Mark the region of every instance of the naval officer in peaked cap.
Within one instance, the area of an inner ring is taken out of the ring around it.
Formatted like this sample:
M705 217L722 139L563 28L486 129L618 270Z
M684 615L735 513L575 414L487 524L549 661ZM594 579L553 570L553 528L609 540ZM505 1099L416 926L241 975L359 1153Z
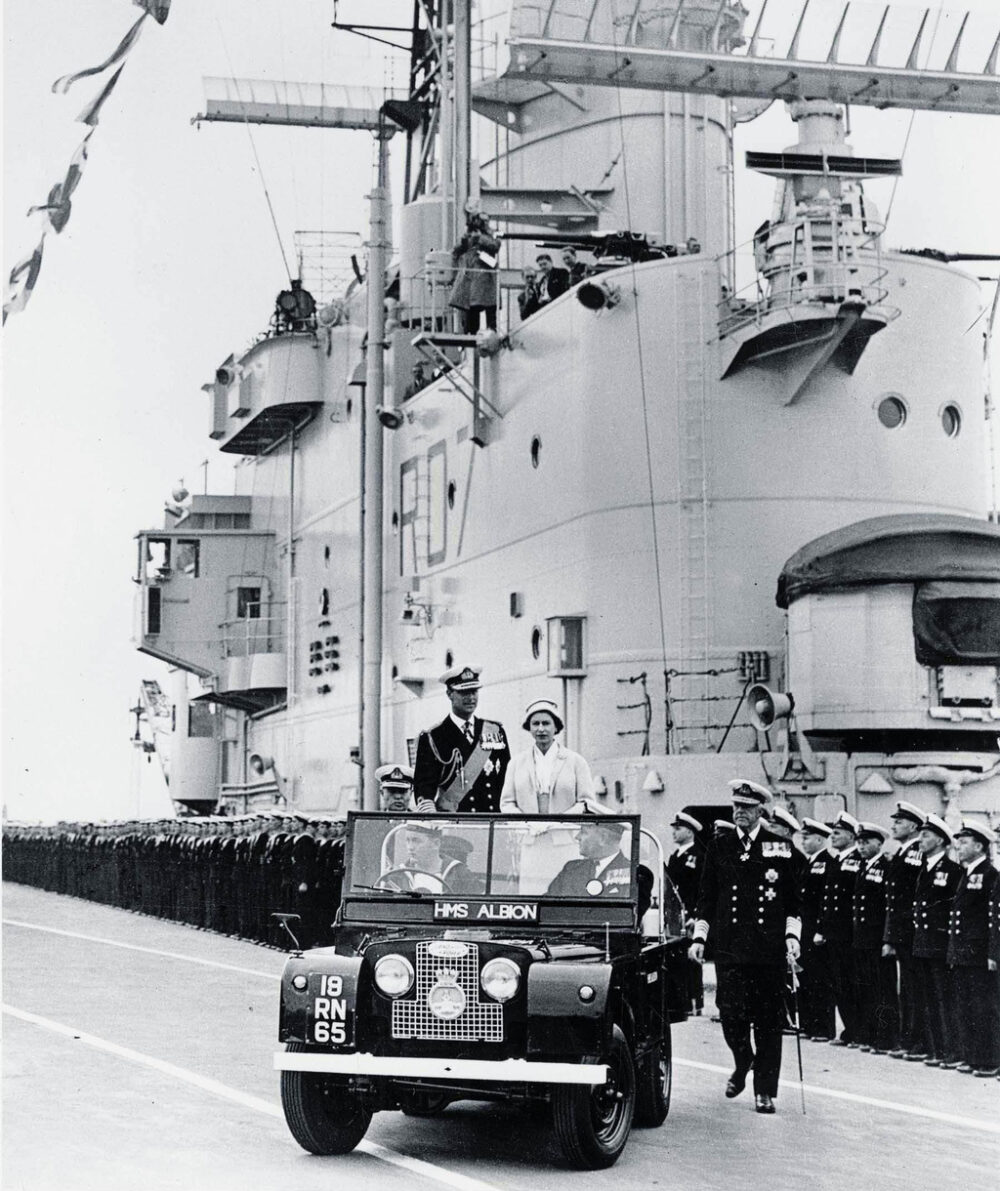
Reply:
M390 812L408 812L415 809L413 797L413 771L409 766L393 763L389 763L376 769L375 776L379 786L379 803L381 811Z
M425 813L429 811L497 813L506 770L511 756L503 726L499 722L482 719L474 714L478 703L481 669L467 665L449 670L440 678L451 704L451 711L440 724L419 734L414 769L414 790L418 811Z
M898 990L900 1009L899 1046L890 1052L891 1058L904 1059L909 1054L927 1056L927 1044L923 1034L923 1022L916 1012L914 997L914 961L912 952L914 932L913 906L916 882L924 862L919 846L919 833L926 815L917 806L905 801L898 801L894 812L890 817L892 838L898 846L887 867L886 878L886 917L883 938L883 957L895 959L898 969Z
M716 836L708 848L701 882L690 958L702 962L706 942L711 939L714 949L718 984L717 1001L724 1037L733 1055L734 1069L725 1087L726 1098L734 1098L742 1092L752 1067L756 1112L772 1115L778 1088L784 1018L783 988L787 963L799 955L800 922L797 865L792 844L772 833L762 821L764 810L772 802L770 791L751 780L730 781L735 829Z
M1000 1068L1000 992L996 959L989 956L989 914L991 899L995 899L1000 876L990 860L990 850L996 838L986 823L966 818L953 839L962 867L950 916L947 961L952 974L958 1032L959 1071L982 1078L994 1077Z
M680 810L670 824L676 849L667 860L666 872L683 904L685 926L689 934L693 931L694 917L705 853L705 847L701 840L703 829L701 822L689 813ZM701 964L689 959L686 963L688 996L695 1015L701 1015L704 1003L703 969Z
M839 1012L843 1026L840 1036L832 1040L831 1044L858 1047L860 1011L853 946L853 906L854 888L862 863L856 844L858 820L844 810L831 825L830 848L831 858L827 865L826 879L815 940L818 945L826 947L833 983L836 1007Z
M951 829L938 815L928 814L918 835L923 864L916 882L913 911L914 919L915 998L917 1010L924 1024L924 1038L929 1050L923 1061L930 1066L957 1067L961 1061L958 1055L957 1024L955 1020L954 985L947 962L950 917L961 869L945 852L954 840ZM907 1060L916 1060L920 1055L907 1054Z

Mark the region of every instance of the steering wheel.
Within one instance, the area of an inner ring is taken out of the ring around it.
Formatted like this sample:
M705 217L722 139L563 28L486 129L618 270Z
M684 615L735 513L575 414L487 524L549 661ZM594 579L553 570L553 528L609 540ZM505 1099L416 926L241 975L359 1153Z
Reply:
M373 882L373 889L384 888L407 892L416 890L431 893L442 893L446 891L445 883L440 875L431 873L425 870L398 867L390 870L383 874ZM418 876L424 878L428 884L417 885L413 879ZM407 884L400 883L398 879L402 877L407 877Z

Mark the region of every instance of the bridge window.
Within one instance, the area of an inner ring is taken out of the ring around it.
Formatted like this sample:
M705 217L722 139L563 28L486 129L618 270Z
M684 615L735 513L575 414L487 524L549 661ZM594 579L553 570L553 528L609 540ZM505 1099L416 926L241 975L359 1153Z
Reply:
M941 412L941 418L942 426L947 437L952 438L956 438L959 434L961 430L962 418L960 409L956 404L946 404Z
M258 619L261 615L261 587L238 587L237 592L237 619Z

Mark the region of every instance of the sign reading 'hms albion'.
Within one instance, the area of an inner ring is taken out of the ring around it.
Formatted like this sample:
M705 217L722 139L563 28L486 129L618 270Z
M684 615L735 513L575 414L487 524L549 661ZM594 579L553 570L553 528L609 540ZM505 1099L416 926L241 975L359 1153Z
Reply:
M438 901L434 905L434 920L452 920L519 921L538 922L538 903L498 903L475 901Z

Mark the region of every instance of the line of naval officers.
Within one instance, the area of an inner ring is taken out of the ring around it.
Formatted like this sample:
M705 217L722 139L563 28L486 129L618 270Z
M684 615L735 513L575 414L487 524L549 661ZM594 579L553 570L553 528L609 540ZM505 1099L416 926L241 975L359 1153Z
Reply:
M781 993L786 1030L796 1023L803 1038L986 1078L1000 1077L1000 876L990 859L996 836L982 821L963 819L958 830L904 800L896 803L889 828L842 813L832 824L806 818L799 823L787 809L773 804L770 792L752 782L732 782L735 813L741 792L761 804L766 850L780 837L791 847L798 893L785 902L794 939L795 998L786 984ZM702 844L706 829L693 815L681 812L672 823L677 846L667 868L688 911L698 961L719 929L730 932L743 919L737 943L727 939L716 946L717 1002L725 1033L731 963L753 962L752 948L765 945L754 933L754 913L780 892L778 867L763 857L763 877L746 889L734 878L719 895L718 865L732 849L731 837L743 834L727 821L716 821L713 839ZM736 1046L736 1068L726 1095L737 1095L747 1075ZM696 1013L702 1005L700 967L695 963L690 990ZM737 988L737 999L765 996L757 986ZM737 851L737 869L745 857ZM751 950L739 951L749 939Z
M54 826L5 824L3 834L3 879L186 923L198 928L281 947L288 945L270 914L276 910L299 914L295 935L305 947L329 941L331 923L340 900L344 864L342 820L281 811L254 814L92 824L67 822Z

